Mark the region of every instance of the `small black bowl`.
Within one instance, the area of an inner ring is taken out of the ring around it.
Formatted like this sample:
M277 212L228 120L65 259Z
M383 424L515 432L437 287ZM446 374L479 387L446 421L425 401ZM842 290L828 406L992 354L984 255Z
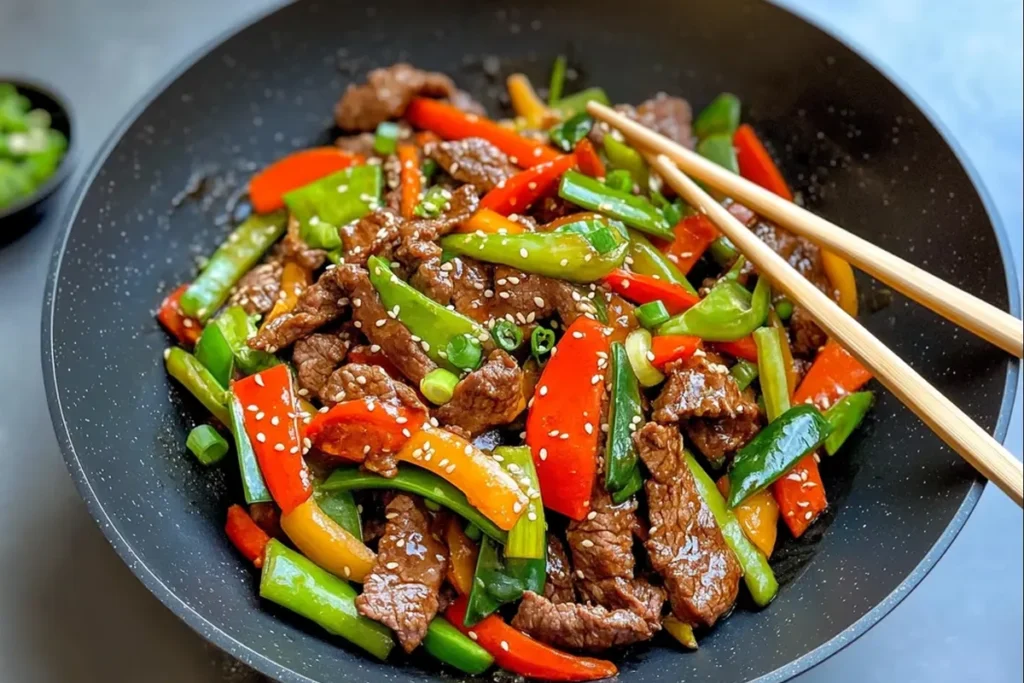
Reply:
M11 83L17 88L18 92L28 98L33 108L43 109L51 115L51 127L64 135L68 141L68 147L60 164L52 176L31 195L9 206L0 208L0 245L12 241L36 225L51 205L57 190L66 179L72 166L71 159L73 148L72 124L70 111L63 99L51 89L38 83L17 78L10 78L0 74L0 83Z

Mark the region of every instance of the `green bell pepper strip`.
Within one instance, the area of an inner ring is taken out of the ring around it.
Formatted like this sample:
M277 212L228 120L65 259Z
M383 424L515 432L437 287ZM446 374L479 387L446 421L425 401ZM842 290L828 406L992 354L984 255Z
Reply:
M641 154L626 143L615 138L611 133L604 137L603 147L608 160L608 166L613 169L625 170L630 174L633 184L637 186L642 193L647 193L649 186L649 169Z
M437 616L431 622L422 643L423 648L435 658L469 675L478 675L484 673L494 662L493 657L484 649L456 628L443 617Z
M667 241L675 239L672 228L661 213L646 198L612 189L595 179L575 171L568 171L563 175L559 188L559 197L577 205L619 220L628 226Z
M181 309L188 316L204 322L226 301L232 288L262 257L266 252L286 231L287 215L283 210L268 214L253 214L234 230L213 254L201 272L180 298Z
M698 144L696 150L700 155L734 173L739 174L739 166L731 134L715 133L701 140Z
M549 132L549 139L554 146L566 153L571 153L579 142L590 133L594 123L593 119L584 111L571 117L565 121L551 128Z
M229 406L231 417L230 425L234 436L235 448L238 457L240 477L242 484L243 495L247 504L267 502L272 502L272 497L260 470L253 447L244 426L243 407L238 399L229 394Z
M744 576L744 582L757 605L761 607L767 606L776 596L779 586L766 557L746 536L738 520L717 488L713 480L698 463L690 452L685 451L685 461L694 479L699 494L712 513L720 529L727 544L735 555L741 566Z
M750 334L764 323L769 313L771 292L767 279L762 277L758 279L753 295L735 281L721 280L701 302L673 318L658 328L657 335L692 335L707 341L735 341Z
M228 393L213 376L193 355L178 347L173 347L166 350L164 355L165 363L168 374L179 382L196 398L200 401L221 424L229 425L231 420L227 406L228 398Z
M527 589L542 595L546 578L546 559L516 559L506 558L500 546L492 539L486 538L481 541L472 587L468 601L464 625L473 626L505 604L518 600Z
M620 238L616 247L607 253L601 254L586 237L575 232L558 231L524 233L512 235L490 234L452 234L441 239L441 246L459 255L471 257L484 262L507 265L527 272L579 283L590 283L601 279L621 264L625 258L629 241Z
M229 444L219 433L215 428L208 424L201 424L191 430L186 440L186 446L203 465L209 466L220 462L229 451Z
M394 645L390 630L385 626L359 614L355 605L356 591L348 583L324 570L305 557L272 538L266 548L259 589L260 596L315 622L330 633L344 638L382 660L386 659Z
M592 101L598 102L607 106L611 102L603 89L596 87L592 87L562 98L552 105L551 108L566 118L586 110L587 104Z
M634 471L638 471L638 456L632 437L643 418L639 383L633 371L624 344L614 341L611 345L611 393L609 406L608 429L605 451L605 488L612 493L622 490L629 483Z
M609 188L623 192L631 192L634 185L632 175L626 169L615 169L607 172L604 182Z
M768 421L772 422L791 408L786 369L786 360L784 356L780 336L785 333L777 327L763 327L754 331L753 336L757 350L757 366L761 389L764 397Z
M526 510L508 533L508 539L505 545L505 557L511 559L544 559L546 551L546 524L543 504L540 495L540 486L530 448L525 446L517 447L499 447L494 449L494 455L501 457L500 464L515 479L529 499Z
M285 194L284 199L289 211L300 223L300 236L309 247L332 250L342 246L339 231L341 227L366 215L380 205L383 188L383 172L380 165L360 165L347 168L322 178Z
M824 416L832 427L832 431L823 444L828 455L834 455L861 422L872 405L874 400L874 392L865 391L849 394L830 407Z
M659 250L643 235L632 229L629 233L630 241L630 247L627 261L632 271L644 275L655 276L664 281L680 285L692 294L697 294L697 291L692 285L678 267Z
M702 139L714 134L726 134L731 138L740 124L741 110L741 104L739 98L730 93L721 93L704 108L693 122L693 132L697 138Z
M614 504L618 505L626 501L643 488L644 480L638 467L631 472L625 485L618 491L611 493L610 495Z
M232 378L234 367L234 358L231 347L219 326L209 323L204 329L194 348L194 354L196 358L211 374L223 389L227 389Z
M757 364L744 360L740 360L730 369L730 373L736 381L738 386L741 391L747 388L758 376L758 368Z
M549 107L556 105L563 95L567 68L567 58L563 55L558 55L553 64L549 85L548 96L548 103Z
M750 496L764 489L786 473L801 458L820 446L832 431L831 425L814 406L802 404L792 408L762 429L752 440L737 453L729 473L730 488L728 502L730 508L734 508Z
M207 327L214 326L219 328L233 355L235 365L244 375L250 375L268 369L281 362L275 355L251 348L247 341L256 335L257 329L253 316L248 315L241 306L230 306L222 311Z
M315 485L314 490L314 497L317 504L325 514L354 536L361 542L363 541L361 519L358 506L355 501L354 497L350 491L326 491Z
M728 267L735 262L739 256L739 252L727 237L721 236L712 241L708 248L708 252L716 263L722 267Z
M397 277L392 271L388 262L376 256L371 256L368 261L369 278L386 309L408 328L411 333L420 338L423 349L432 360L440 366L457 373L462 370L447 359L447 349L450 342L459 335L468 335L483 343L490 343L490 336L488 330L469 318L434 301Z
M325 491L349 491L367 489L395 489L418 495L435 502L453 511L478 527L488 536L503 544L507 542L507 533L498 527L468 502L464 494L447 481L425 470L412 466L401 466L394 477L388 478L369 472L362 471L357 467L343 467L336 469L319 487Z

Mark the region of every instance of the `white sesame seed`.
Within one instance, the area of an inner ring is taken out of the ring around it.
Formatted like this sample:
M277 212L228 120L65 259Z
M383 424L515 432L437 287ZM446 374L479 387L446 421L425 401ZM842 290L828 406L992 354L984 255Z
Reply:
M541 448L539 451L539 457L541 461L546 461L548 453L546 448Z
M548 388L546 385L542 385L541 387L540 385L538 392L540 396L546 396L548 392Z
M589 539L585 539L581 541L581 546L586 548L590 548L594 546L594 542Z
M259 386L264 387L265 385L262 377L260 373L257 373L254 377L254 382Z
M256 435L257 442L264 443L266 442L266 437L264 433L260 432L259 431Z
M500 643L500 647L505 651L509 651L509 645L506 640L505 642L503 639Z
M278 443L274 445L274 450L278 452L282 452L286 449L285 448L284 444L280 443Z
M265 413L261 411L259 413L258 411L254 417L254 419L258 421L263 419L265 417Z
M596 518L598 513L596 511L592 511L587 514L586 520L591 520L591 521Z
M385 565L386 568L390 570L397 569L399 565L397 562L390 562Z

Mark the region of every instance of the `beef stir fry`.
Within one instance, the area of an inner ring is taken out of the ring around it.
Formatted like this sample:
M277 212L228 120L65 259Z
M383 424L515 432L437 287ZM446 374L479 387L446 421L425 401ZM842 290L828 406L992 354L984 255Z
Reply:
M244 500L228 509L227 536L262 573L259 593L383 660L397 643L407 652L423 650L456 670L476 675L496 666L529 678L588 681L616 675L613 649L654 640L663 629L687 648L733 610L742 590L758 608L769 605L779 588L769 563L780 527L799 538L828 508L818 463L841 447L872 405L866 370L758 274L705 217L672 195L620 135L585 114L588 100L609 101L599 88L563 96L564 63L559 62L545 103L522 74L508 79L514 119L494 120L447 76L402 64L374 71L343 94L333 113L344 134L333 147L304 150L272 163L250 180L252 216L233 231L196 276L163 301L157 317L179 343L165 352L166 370L201 402L214 418L192 429L186 446L207 466L236 453ZM722 94L694 119L687 101L661 93L621 112L790 199L790 190L731 95ZM812 282L855 315L857 295L848 265L724 197L730 211Z

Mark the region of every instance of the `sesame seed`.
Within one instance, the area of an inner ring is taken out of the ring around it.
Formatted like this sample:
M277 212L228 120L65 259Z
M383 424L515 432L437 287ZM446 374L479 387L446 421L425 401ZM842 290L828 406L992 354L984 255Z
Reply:
M506 640L505 642L503 639L500 643L500 647L505 651L509 651L509 645Z
M583 539L585 540L581 541L581 546L585 547L586 548L590 548L594 546L594 542L588 539Z
M397 562L390 562L385 565L386 568L390 570L397 569L399 565Z
M579 579L584 579L585 575L582 570L576 570L576 574Z
M520 257L525 259L528 258L529 254L528 250L524 247L519 250L519 253Z
M541 461L546 461L548 453L546 448L541 448L539 451L539 457Z
M468 631L468 636L471 640L476 641L478 640L478 636L476 632L474 631Z
M584 430L589 436L589 434L593 434L594 430L593 425L588 422L584 424Z
M280 424L280 420L278 416L274 416L273 415L270 421L273 426L277 426Z
M274 450L278 452L282 452L285 450L285 446L282 443L278 443L274 445Z
M517 501L513 504L513 509L514 513L518 513L517 514L521 512L523 507L521 503Z
M546 385L543 385L539 388L538 392L540 396L544 396L547 395L548 391L548 387Z
M548 434L548 436L552 437L556 437L560 434L559 430L555 429L556 430L551 430Z
M598 513L596 511L592 511L587 514L586 519L591 521L596 518Z
M254 404L249 404L251 405L247 406L247 410L251 412L256 412L259 410L258 406Z
M807 519L808 521L812 519L814 515L812 511L807 511L804 516L806 521Z
M257 373L254 377L254 382L259 386L264 387L265 385L262 377L260 373Z
M347 578L351 576L351 570L349 566L345 565L343 568L343 572L346 578Z
M583 339L585 335L583 333L579 331L575 331L572 335L574 339Z
M592 385L596 385L598 383L602 380L602 376L598 374L594 374L591 379L591 383Z
M265 413L261 411L259 413L258 411L254 417L254 419L258 421L263 419L265 417Z
M256 436L257 441L261 443L265 443L266 441L266 437L264 433L260 432L258 432Z

